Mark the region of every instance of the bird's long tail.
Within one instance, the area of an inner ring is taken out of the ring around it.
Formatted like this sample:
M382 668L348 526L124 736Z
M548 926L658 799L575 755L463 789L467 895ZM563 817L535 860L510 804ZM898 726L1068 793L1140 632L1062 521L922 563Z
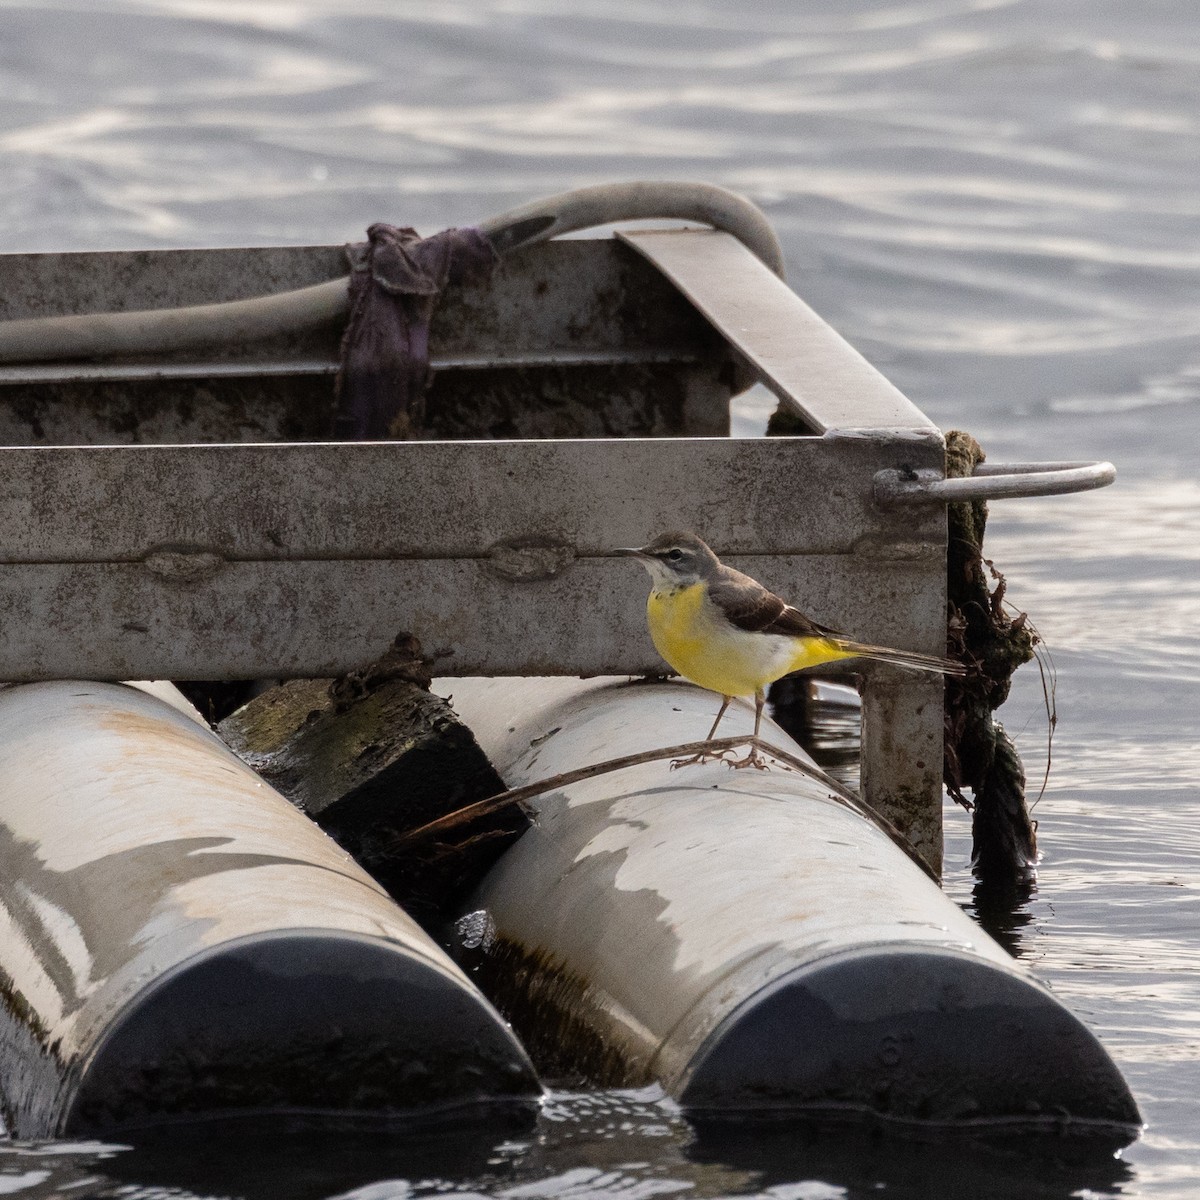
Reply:
M877 660L916 670L938 673L949 676L964 676L967 672L966 665L946 658L909 651L863 644L844 639L832 639L837 647L850 656Z

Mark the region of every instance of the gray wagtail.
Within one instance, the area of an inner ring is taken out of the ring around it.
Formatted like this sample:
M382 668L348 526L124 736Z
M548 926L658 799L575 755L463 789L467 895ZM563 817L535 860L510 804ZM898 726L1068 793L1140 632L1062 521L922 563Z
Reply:
M648 627L656 649L676 672L702 687L722 695L723 702L706 740L711 740L733 696L754 696L756 708L754 734L758 736L767 685L788 674L824 663L855 657L880 660L909 668L952 675L965 675L966 667L954 661L918 653L859 643L814 622L754 579L722 564L708 545L693 533L664 533L642 548L617 548L614 553L638 558L651 575L652 587L647 603ZM754 746L744 758L731 761L728 765L765 767ZM685 762L700 761L706 756L700 755Z

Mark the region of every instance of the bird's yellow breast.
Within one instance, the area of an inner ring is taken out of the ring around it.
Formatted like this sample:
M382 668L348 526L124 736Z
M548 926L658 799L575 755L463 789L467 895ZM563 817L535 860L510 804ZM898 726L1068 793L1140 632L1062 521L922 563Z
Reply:
M824 638L795 637L742 630L732 624L709 598L707 585L702 582L685 587L651 591L647 604L648 627L656 649L675 671L701 686L728 696L748 696L770 683L795 670L845 656L834 643Z

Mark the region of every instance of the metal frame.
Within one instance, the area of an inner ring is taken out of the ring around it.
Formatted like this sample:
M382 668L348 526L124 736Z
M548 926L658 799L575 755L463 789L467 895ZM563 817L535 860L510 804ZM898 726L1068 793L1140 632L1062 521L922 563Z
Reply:
M710 230L624 233L620 243L561 243L524 252L506 286L525 296L515 311L498 312L471 295L453 302L472 319L445 327L435 349L444 370L532 362L569 370L599 359L617 365L667 359L696 376L684 432L720 433L718 378L732 366L761 379L813 429L810 437L753 440L689 437L358 444L23 446L0 449L0 679L243 678L336 674L374 659L402 628L417 634L445 674L635 674L663 669L643 628L644 579L606 552L670 528L695 528L728 560L780 591L818 619L863 638L932 653L944 646L945 513L940 506L888 512L875 501L875 478L882 472L941 476L944 448L938 429L732 236ZM941 858L941 680L881 667L868 673L864 687L863 792L936 867ZM191 362L166 361L161 387L176 387L189 372L205 383L222 374L309 372L328 359L333 339L327 334ZM84 380L96 367L6 367L9 386L38 387L49 371ZM520 282L545 254L571 263L549 290ZM70 269L52 256L27 256L8 271L66 279ZM559 310L532 318L554 299L597 321L583 336ZM105 364L112 377L145 380L146 363ZM584 299L597 280L579 276L585 259L599 267L601 291L597 300ZM308 275L337 266L324 249ZM282 252L260 252L271 269L286 259ZM512 338L526 326L533 349Z

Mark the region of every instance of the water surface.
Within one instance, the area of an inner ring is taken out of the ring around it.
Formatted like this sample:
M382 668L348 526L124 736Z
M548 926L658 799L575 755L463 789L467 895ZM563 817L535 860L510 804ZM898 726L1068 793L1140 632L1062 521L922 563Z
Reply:
M1059 720L1049 787L1036 809L1043 856L1036 891L1008 920L1007 941L1099 1033L1128 1077L1149 1127L1121 1159L1078 1166L1000 1150L960 1155L761 1138L704 1141L655 1093L556 1092L535 1131L432 1154L375 1142L346 1158L287 1149L207 1155L208 1176L175 1159L74 1145L0 1150L0 1191L14 1194L277 1195L286 1170L290 1193L378 1200L448 1192L513 1197L765 1196L811 1200L851 1195L1195 1196L1200 1190L1200 536L1200 27L1192 0L778 0L669 2L665 0L339 0L170 0L0 3L0 251L352 241L381 218L432 232L571 186L633 176L705 179L743 190L765 208L783 238L792 285L944 428L969 428L996 459L1111 458L1121 473L1116 487L1092 495L995 505L988 548L1053 652ZM1004 716L1036 778L1045 744L1040 678L1025 667ZM948 892L973 906L966 818L948 807Z

